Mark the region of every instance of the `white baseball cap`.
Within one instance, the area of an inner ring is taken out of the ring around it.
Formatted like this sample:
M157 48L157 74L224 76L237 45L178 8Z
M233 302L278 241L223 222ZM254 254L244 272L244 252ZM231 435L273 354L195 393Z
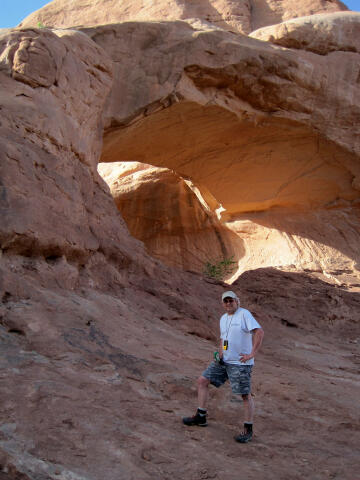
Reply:
M224 299L229 297L235 299L237 299L238 298L236 294L232 291L227 291L222 294L222 300L224 300Z

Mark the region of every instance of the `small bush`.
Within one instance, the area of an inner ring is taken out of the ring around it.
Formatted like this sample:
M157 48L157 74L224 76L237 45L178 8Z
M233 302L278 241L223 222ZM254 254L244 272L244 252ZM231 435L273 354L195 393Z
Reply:
M207 277L212 278L218 280L222 280L229 275L234 272L237 262L233 260L234 256L227 258L221 258L216 260L208 261L204 264L203 274Z
M41 29L45 28L45 25L41 24L43 23L39 21L37 24L37 26L40 30Z

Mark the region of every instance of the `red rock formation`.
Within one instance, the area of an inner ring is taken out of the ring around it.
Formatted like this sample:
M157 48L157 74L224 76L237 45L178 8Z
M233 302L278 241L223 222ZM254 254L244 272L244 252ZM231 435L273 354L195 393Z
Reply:
M234 480L234 474L259 480L290 478L338 478L352 480L359 467L356 446L360 443L358 414L359 314L358 246L359 233L358 206L359 173L357 53L337 50L325 56L306 51L293 50L220 31L192 29L187 23L131 24L90 29L84 33L68 30L27 29L0 33L1 132L0 167L0 476L9 479L135 480L220 478ZM150 257L129 232L96 168L101 155L106 161L139 160L171 168L200 181L225 202L233 228L245 238L257 265L269 265L271 258L255 258L267 243L260 231L296 246L304 254L297 266L251 270L240 277L232 287L265 328L266 341L256 360L253 391L257 407L255 441L244 450L231 439L239 430L239 406L227 388L211 392L209 428L185 429L180 419L196 407L195 379L212 357L217 342L220 294L229 286L169 267ZM328 247L338 252L323 265L317 263ZM264 188L258 188L250 170L261 181Z

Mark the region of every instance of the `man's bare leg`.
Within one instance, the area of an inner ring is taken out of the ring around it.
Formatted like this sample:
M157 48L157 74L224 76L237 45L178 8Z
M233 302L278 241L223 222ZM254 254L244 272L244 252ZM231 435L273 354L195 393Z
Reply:
M242 397L244 404L244 422L247 423L253 423L254 416L255 406L253 398L250 393L247 395L242 395Z
M183 417L183 423L188 426L195 426L193 425L202 426L207 426L207 412L208 392L209 380L202 376L200 376L197 381L198 389L198 408L196 414L192 417Z
M254 412L255 408L254 401L251 394L241 395L244 403L244 431L237 436L235 436L235 440L241 443L245 443L249 442L252 438L253 432L253 424Z
M200 376L197 381L198 385L198 407L205 409L207 408L208 398L208 389L209 383L210 383L208 379L202 376Z

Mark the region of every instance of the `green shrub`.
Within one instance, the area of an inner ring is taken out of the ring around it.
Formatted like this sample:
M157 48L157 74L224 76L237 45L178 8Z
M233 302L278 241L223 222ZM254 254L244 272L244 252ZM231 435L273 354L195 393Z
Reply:
M227 258L220 258L216 260L212 260L205 262L203 272L206 277L212 278L218 280L222 280L229 275L234 272L236 268L237 262L233 260L234 256Z

